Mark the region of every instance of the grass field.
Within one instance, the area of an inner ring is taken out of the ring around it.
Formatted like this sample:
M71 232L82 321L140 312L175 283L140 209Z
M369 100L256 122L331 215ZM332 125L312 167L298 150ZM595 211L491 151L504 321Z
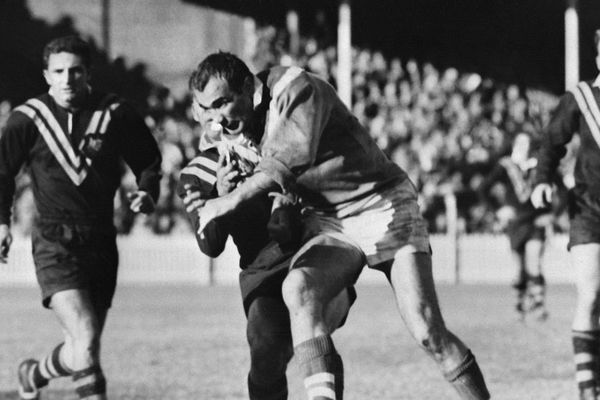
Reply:
M234 287L158 286L120 286L104 334L102 356L111 399L199 399L234 400L247 398L245 383L248 357L244 333L245 323L238 292ZM570 340L570 316L574 303L574 289L570 286L550 286L548 296L550 318L545 322L518 322L512 310L514 294L505 286L481 285L443 286L438 289L445 318L449 327L471 347L482 367L494 399L576 399ZM346 374L345 400L385 399L453 399L457 398L431 361L416 347L399 320L390 291L386 286L358 286L358 299L345 326L333 335L337 348L344 358ZM60 340L60 330L52 314L41 309L35 288L0 288L0 400L15 399L15 370L19 359L30 356L39 357ZM68 378L52 382L42 398L47 400L74 399ZM298 379L290 376L291 400L304 400ZM293 375L297 367L293 360L288 370Z

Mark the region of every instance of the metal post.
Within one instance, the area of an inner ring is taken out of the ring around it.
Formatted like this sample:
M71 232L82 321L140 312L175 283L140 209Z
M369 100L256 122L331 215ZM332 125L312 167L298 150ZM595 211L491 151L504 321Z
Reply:
M108 59L110 59L111 52L110 39L110 0L102 0L101 7L102 7L101 12L101 26L102 44Z
M339 9L338 36L338 42L337 49L338 54L337 77L337 84L338 94L342 101L349 107L351 107L352 97L352 80L351 76L352 68L351 26L351 11L350 0L340 0Z
M300 44L299 23L299 19L297 11L293 9L289 9L287 13L286 20L287 29L289 34L290 41L289 42L289 48L291 56L297 57L299 53Z
M579 81L579 26L577 8L578 0L566 0L565 21L565 89L567 90L575 86Z
M456 284L460 283L460 259L459 238L458 219L457 200L455 194L452 192L448 192L444 197L444 201L446 210L447 228L447 235L451 248L450 258L448 261L451 265L454 272L454 283Z

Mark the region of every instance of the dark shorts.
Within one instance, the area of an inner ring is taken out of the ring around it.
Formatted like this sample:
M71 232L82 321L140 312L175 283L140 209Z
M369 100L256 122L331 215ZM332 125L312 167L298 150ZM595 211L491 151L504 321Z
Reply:
M539 240L543 241L545 238L545 227L536 226L534 220L518 220L510 223L507 229L507 234L509 238L511 249L518 252L524 252L526 243L531 240Z
M275 242L270 242L258 255L254 262L241 271L239 276L240 288L243 302L244 310L247 316L251 304L257 297L269 297L277 299L283 303L282 289L282 284L288 272L294 251L284 250ZM351 306L357 298L354 286L348 286L348 293ZM346 318L340 323L340 328L345 322Z
M270 242L258 255L254 261L240 272L239 277L240 288L245 312L248 313L249 306L256 297L264 296L277 298L283 301L281 291L282 283L286 276L289 269L290 262L293 252L282 251L279 245L274 242Z
M37 279L41 289L43 306L48 308L52 296L58 292L71 289L89 290L93 306L98 309L110 308L116 287L118 260L115 230L113 226L100 227L92 223L44 221L38 221L32 230L32 247Z
M596 198L586 193L579 195L572 191L569 195L569 205L570 231L568 249L576 245L592 243L600 243L600 198Z

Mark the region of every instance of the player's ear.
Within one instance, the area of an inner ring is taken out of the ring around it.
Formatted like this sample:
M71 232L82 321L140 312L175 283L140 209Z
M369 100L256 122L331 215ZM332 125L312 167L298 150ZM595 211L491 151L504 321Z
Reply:
M49 86L51 84L49 71L46 69L43 70L43 75L46 82Z

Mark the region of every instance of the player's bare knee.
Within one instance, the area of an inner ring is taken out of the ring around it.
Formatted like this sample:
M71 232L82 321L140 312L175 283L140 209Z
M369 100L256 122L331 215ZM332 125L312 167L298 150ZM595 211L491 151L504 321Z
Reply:
M311 277L307 272L301 269L294 269L289 272L282 285L282 296L287 307L291 314L293 314L311 309L313 309L319 303L318 294L318 290Z
M443 325L436 325L438 326L433 326L426 329L419 329L413 333L418 344L421 348L438 362L444 361L448 339L448 333Z

